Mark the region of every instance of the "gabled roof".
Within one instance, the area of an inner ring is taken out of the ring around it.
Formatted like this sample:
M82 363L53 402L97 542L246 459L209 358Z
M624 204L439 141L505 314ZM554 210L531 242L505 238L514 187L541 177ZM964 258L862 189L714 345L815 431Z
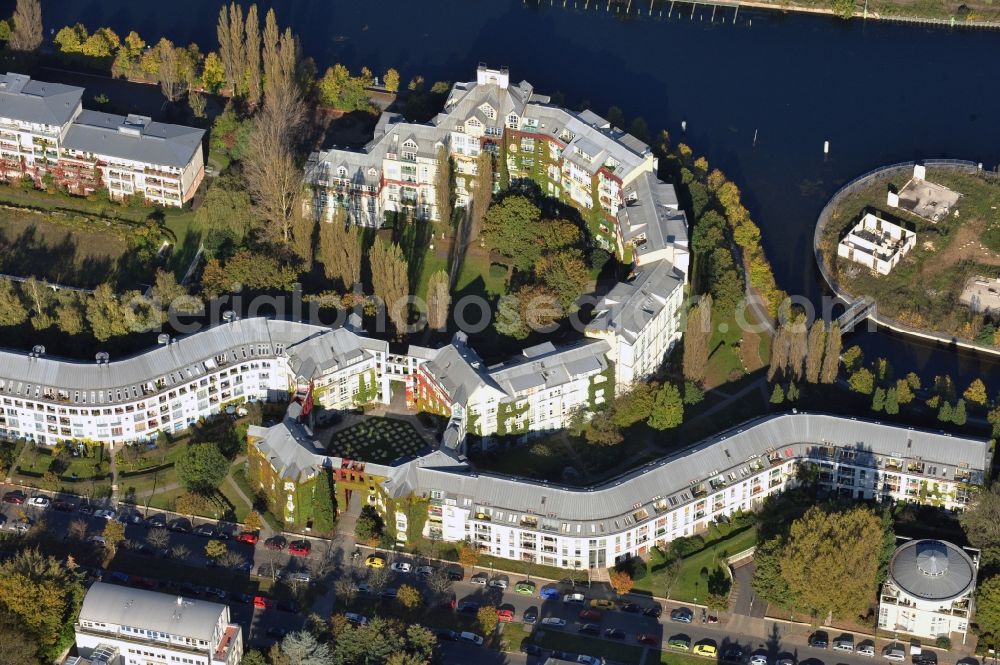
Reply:
M502 391L489 376L481 359L473 349L469 347L461 334L456 334L454 341L440 350L433 359L429 360L422 365L422 370L435 380L454 403L466 404L473 393L480 388L491 388L502 394Z
M595 341L591 340L582 342L574 346L557 349L550 343L525 349L522 356L500 367L490 369L490 377L503 391L512 397L530 390L555 387L584 376L589 376L605 370L609 364L606 357L610 347L605 341Z
M651 172L646 172L627 185L622 192L627 204L619 209L617 216L623 241L627 243L640 239L634 246L634 252L639 256L659 251L667 247L688 247L687 221L684 211L680 209L675 190L673 185L662 182Z
M344 328L337 328L286 347L290 367L297 377L309 380L330 371L336 371L356 364L372 356L373 352L388 353L388 343L383 340L376 340L359 335Z
M20 121L56 126L61 126L70 120L80 104L84 88L56 83L36 81L23 74L8 73L0 76L0 116Z
M648 322L657 316L676 289L683 289L685 276L668 261L660 260L638 268L636 276L630 282L619 282L594 306L594 317L585 328L589 332L612 331L634 343Z
M146 590L97 582L90 587L85 596L79 614L79 621L85 621L126 626L165 633L172 635L211 642L215 634L216 628L227 609L225 605L197 599L192 599Z
M148 117L135 115L123 116L93 111L83 110L70 127L62 146L71 150L170 167L182 168L188 164L203 142L204 130L191 127L155 122Z
M248 431L248 436L255 439L254 444L277 472L282 479L297 483L312 477L327 457L324 450L317 441L310 430L296 420L302 409L293 409L297 404L293 402L281 423L268 428L253 426Z

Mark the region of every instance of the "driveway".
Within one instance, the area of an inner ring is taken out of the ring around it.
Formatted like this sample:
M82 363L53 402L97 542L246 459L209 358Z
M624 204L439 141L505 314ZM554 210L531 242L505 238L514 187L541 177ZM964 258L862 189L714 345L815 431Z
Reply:
M765 618L767 606L766 602L757 597L752 586L752 581L755 569L755 564L751 558L746 563L735 568L733 572L734 580L733 601L732 612L737 615L741 615L756 618Z

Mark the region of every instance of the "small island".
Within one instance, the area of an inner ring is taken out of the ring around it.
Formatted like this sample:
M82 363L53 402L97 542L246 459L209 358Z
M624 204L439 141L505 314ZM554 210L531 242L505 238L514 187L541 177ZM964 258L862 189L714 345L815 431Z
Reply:
M821 211L814 238L817 262L833 293L848 303L863 299L875 301L871 316L880 324L907 333L996 353L1000 352L1000 334L997 327L1000 311L1000 177L971 162L935 161L919 164L900 164L873 171L843 186Z

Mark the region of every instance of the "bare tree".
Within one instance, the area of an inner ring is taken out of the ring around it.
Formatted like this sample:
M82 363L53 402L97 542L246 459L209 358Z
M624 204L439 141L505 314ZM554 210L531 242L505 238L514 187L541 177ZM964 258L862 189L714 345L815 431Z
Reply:
M256 4L252 4L248 10L245 25L245 39L244 46L246 69L244 78L247 92L247 104L254 109L260 102L262 93L261 86L261 54L260 45L261 39L259 18Z
M165 528L160 527L156 527L149 530L146 536L146 541L152 546L157 549L164 549L169 543L170 538L169 533Z
M373 594L378 595L385 589L389 579L389 571L385 568L372 568L366 581L371 589Z
M12 18L13 22L13 31L9 42L11 49L19 51L34 51L41 45L43 38L43 32L40 0L17 0L16 8Z
M88 531L88 521L78 518L70 522L68 530L68 535L77 540L83 540L86 538Z
M450 302L449 276L446 270L441 270L432 274L429 280L427 291L427 310L428 324L432 329L440 331L446 329Z
M226 568L236 569L241 567L247 562L244 556L237 552L232 550L228 550L218 558L218 563L222 566Z
M345 577L337 580L334 586L335 593L345 604L349 604L358 596L358 590L355 581L349 577Z
M173 558L181 561L185 560L189 557L191 553L190 549L186 546L182 544L177 544L171 548L171 554Z
M432 575L427 578L427 584L430 589L439 594L444 594L452 590L453 583L448 574L447 570L441 568L434 571Z
M172 42L163 37L156 47L159 64L158 76L162 92L169 102L175 102L180 96L184 88L180 74L179 59L177 51Z

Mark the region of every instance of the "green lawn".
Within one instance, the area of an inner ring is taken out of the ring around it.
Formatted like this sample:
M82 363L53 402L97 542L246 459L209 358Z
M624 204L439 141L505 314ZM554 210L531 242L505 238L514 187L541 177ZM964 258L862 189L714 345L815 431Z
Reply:
M390 463L401 457L413 457L428 444L424 439L408 422L391 418L369 417L363 421L332 434L327 450L331 454L347 458L382 464Z
M703 550L683 559L680 570L669 591L669 597L676 600L691 602L703 602L707 593L706 582L701 572L705 568L710 574L724 564L727 557L745 550L755 545L758 539L755 526L750 526L725 538L713 541Z
M711 662L711 660L701 657L676 653L666 652L656 653L652 651L650 657L647 657L646 662L651 663L657 662L663 665L705 665L706 662ZM660 660L654 660L658 654Z

